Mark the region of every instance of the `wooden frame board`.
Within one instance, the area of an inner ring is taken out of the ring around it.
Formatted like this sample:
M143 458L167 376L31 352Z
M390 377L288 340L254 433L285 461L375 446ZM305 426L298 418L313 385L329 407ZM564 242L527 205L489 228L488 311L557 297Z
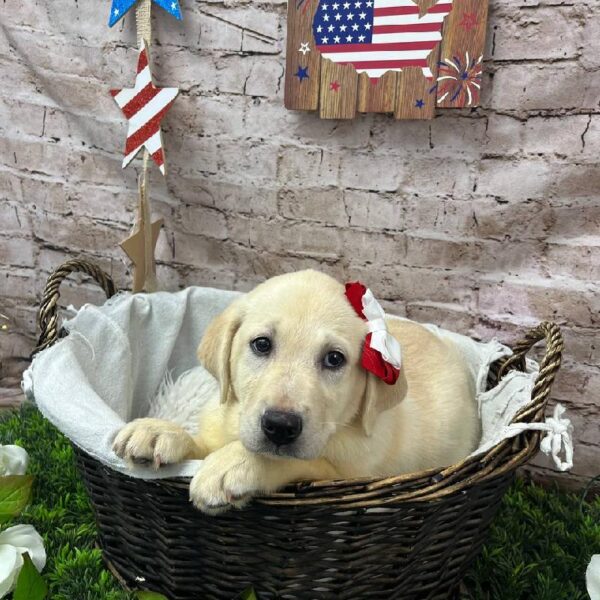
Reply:
M288 109L318 111L322 119L352 119L359 113L377 112L393 114L396 119L432 119L438 108L457 108L478 106L480 96L482 64L489 0L289 0L285 90L285 105Z

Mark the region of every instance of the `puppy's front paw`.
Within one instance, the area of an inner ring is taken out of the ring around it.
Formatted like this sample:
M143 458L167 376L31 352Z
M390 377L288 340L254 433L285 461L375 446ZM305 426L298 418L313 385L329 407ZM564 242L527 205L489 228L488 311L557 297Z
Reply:
M190 499L195 507L210 515L219 514L232 507L241 508L249 502L252 496L261 491L261 473L260 459L246 450L240 442L233 442L208 456L190 483Z
M195 444L190 435L180 426L164 420L149 418L141 418L133 421L125 426L117 435L113 444L113 450L119 457L135 463L145 463L150 462L157 468L164 464L178 463L194 453Z

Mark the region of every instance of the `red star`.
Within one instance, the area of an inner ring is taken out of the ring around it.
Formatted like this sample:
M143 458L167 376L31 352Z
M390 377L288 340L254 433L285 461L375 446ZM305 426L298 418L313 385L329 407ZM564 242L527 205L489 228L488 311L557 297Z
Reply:
M338 81L334 81L330 83L330 90L332 90L337 93L341 86Z
M463 17L460 23L460 26L467 31L469 31L478 25L477 13L464 13Z

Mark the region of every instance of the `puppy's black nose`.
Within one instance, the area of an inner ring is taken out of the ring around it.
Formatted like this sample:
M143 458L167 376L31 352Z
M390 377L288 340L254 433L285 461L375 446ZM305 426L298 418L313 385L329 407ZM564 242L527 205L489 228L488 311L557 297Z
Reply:
M293 412L270 409L263 414L261 421L261 427L266 437L272 442L277 445L282 445L289 444L298 438L302 430L302 418L298 414Z

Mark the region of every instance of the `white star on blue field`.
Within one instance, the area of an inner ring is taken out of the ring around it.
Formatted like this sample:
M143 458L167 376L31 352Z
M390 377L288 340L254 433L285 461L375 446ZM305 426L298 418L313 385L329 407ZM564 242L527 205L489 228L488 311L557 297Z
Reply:
M138 0L112 0L112 4L109 22L109 26L111 27L124 16L137 1ZM173 16L179 20L182 20L182 15L178 0L153 0L153 2L159 5Z
M319 5L313 21L313 35L318 46L332 46L348 44L360 44L368 47L372 42L373 33L372 29L374 20L374 0L335 0L331 1L323 0Z

